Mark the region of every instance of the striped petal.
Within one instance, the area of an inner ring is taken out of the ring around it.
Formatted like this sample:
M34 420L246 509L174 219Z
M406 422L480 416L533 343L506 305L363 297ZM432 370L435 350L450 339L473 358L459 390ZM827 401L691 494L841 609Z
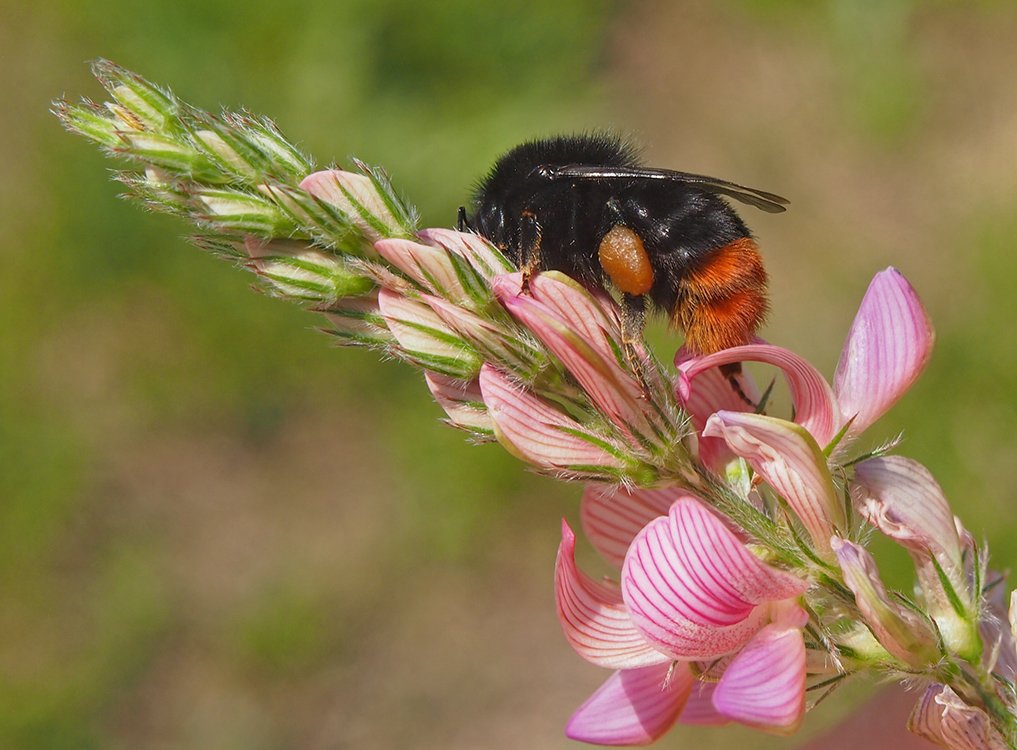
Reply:
M579 655L596 665L613 669L628 669L671 661L668 657L652 648L633 624L624 606L618 589L592 580L578 569L575 560L575 534L564 520L562 526L562 539L558 552L555 571L555 590L558 614L566 638Z
M687 396L682 399L682 406L688 413L699 437L698 448L700 462L718 473L734 456L723 440L719 438L703 436L702 431L711 415L719 411L744 411L750 408L732 386L728 378L715 367L699 373L694 381L690 381ZM749 400L757 402L760 396L754 382L745 372L737 376L740 387ZM684 361L689 358L680 351L675 360Z
M897 269L891 267L875 275L866 293L848 335L834 377L834 390L843 415L848 418L855 417L849 430L853 434L860 433L889 409L918 378L931 356L934 334L931 324L914 289Z
M514 270L512 263L496 248L478 235L437 228L421 230L418 235L424 243L443 248L464 258L486 278L491 279L496 275L510 272Z
M942 490L929 471L917 461L900 456L888 456L869 459L857 464L852 491L860 512L874 525L897 542L913 551L934 553L949 572L963 570L961 544L953 514Z
M374 244L375 250L387 261L412 279L420 288L460 304L469 300L469 296L447 251L440 247L422 244L406 239L393 238L379 241Z
M789 624L775 623L765 627L741 650L728 667L714 692L713 703L718 712L738 722L761 729L783 734L793 733L799 726L805 713L806 651L800 627Z
M679 488L647 489L629 490L624 488L590 484L585 488L580 507L580 518L586 537L608 563L620 568L630 545L637 533L648 523L655 518L666 515L673 502L683 496L687 496L687 492Z
M566 472L576 476L588 475L592 478L605 478L619 473L626 465L619 448L603 438L592 434L577 422L512 381L491 365L485 364L481 369L479 381L484 400L494 424L495 435L505 448L515 456L545 470Z
M926 691L915 708L908 722L908 730L949 750L1007 750L1010 746L993 726L990 717L983 711L967 704L948 686L934 683Z
M482 362L474 349L464 340L447 327L428 305L409 298L387 289L381 289L378 296L378 306L382 317L399 345L399 349L406 358L432 371L452 377L470 379L478 373Z
M563 364L604 414L625 433L634 447L641 447L639 436L647 438L653 433L644 411L646 402L641 386L633 375L620 366L616 352L621 351L620 330L614 326L587 290L567 277L554 272L540 273L530 280L529 293L521 293L521 274L498 276L493 283L495 295L513 318L531 331Z
M694 389L694 382L702 373L725 364L753 361L773 365L782 371L789 388L795 415L795 421L809 431L820 446L826 446L837 433L843 423L831 388L822 376L810 363L787 349L762 343L758 343L726 349L710 355L675 361L679 371L677 394L680 402L684 404L689 400Z
M644 745L652 743L669 730L680 714L695 680L686 664L664 664L616 672L573 714L566 728L566 735L572 739L599 745L620 746Z
M493 423L484 404L478 380L463 380L425 371L425 381L435 400L445 411L451 425L476 433L493 434Z
M937 657L935 636L926 621L907 609L891 601L882 582L875 560L865 549L849 541L834 537L831 543L844 576L844 581L854 594L857 605L867 625L883 647L892 655L906 664L919 667L935 662Z
M693 687L678 720L679 724L699 726L721 726L730 723L731 719L717 711L713 703L713 697L717 687L717 683L700 680Z
M768 601L784 599L801 594L808 583L759 561L723 522L698 500L688 497L675 502L668 515L650 522L635 538L625 559L622 574L622 594L634 623L657 648L677 659L711 659L736 651L766 624L767 608L756 606Z
M734 454L743 458L790 506L811 536L816 549L830 557L831 551L829 540L835 529L844 529L846 525L844 509L838 498L824 455L814 439L803 427L787 421L753 413L721 411L710 418L703 432L706 436L723 438Z
M355 225L372 242L388 236L396 235L404 232L401 224L392 214L385 200L369 177L341 170L330 169L313 173L302 180L300 188L320 200L333 206L351 223Z

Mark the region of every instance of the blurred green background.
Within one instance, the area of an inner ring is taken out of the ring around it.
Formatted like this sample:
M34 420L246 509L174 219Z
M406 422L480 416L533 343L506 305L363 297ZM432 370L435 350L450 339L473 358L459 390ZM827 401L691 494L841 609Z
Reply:
M775 304L766 337L804 353L829 375L869 277L890 263L901 268L918 288L938 328L937 352L919 385L871 432L877 439L905 431L902 451L931 465L968 527L991 542L996 568L1014 561L1017 404L1017 86L1017 7L1012 3L891 0L492 3L373 0L221 3L183 0L6 3L0 4L0 219L5 232L0 280L0 748L93 748L564 748L563 721L606 675L575 657L557 630L550 583L560 515L574 516L578 490L532 476L497 447L471 447L445 426L416 373L363 352L332 349L309 313L251 293L248 277L185 244L186 226L117 201L107 162L88 144L63 132L46 108L54 96L102 95L84 61L107 56L206 108L245 106L272 117L322 164L354 155L384 165L431 225L448 226L471 185L503 150L531 136L608 126L637 137L651 163L721 176L788 195L794 210L777 217L745 210L768 259ZM678 731L661 747L792 747L796 744L743 731ZM806 730L817 731L847 710L848 701L830 700L811 716Z

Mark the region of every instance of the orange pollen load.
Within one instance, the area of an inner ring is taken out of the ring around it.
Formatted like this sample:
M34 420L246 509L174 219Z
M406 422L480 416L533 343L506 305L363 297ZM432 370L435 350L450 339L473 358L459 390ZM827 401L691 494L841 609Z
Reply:
M650 259L638 234L631 229L617 224L603 238L599 247L599 261L605 273L619 290L629 295L643 295L649 292L653 285L654 274Z

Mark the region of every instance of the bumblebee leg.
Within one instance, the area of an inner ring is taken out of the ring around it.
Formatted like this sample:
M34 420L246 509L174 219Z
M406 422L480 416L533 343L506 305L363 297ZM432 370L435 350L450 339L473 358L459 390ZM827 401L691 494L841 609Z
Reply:
M473 233L473 229L468 222L466 210L464 206L460 206L458 209L457 220L457 231L462 232L468 231Z
M732 389L741 400L755 412L760 411L760 405L754 402L747 396L742 387L738 377L742 372L742 367L740 362L720 365L719 369L721 373L727 380Z
M624 355L629 366L637 375L645 390L648 389L646 363L640 354L639 349L645 325L646 312L645 297L626 293L622 295L621 315L622 329L622 342Z
M520 250L520 269L522 273L522 292L528 292L530 278L541 269L541 249L542 229L537 219L536 214L529 210L524 210L521 215Z

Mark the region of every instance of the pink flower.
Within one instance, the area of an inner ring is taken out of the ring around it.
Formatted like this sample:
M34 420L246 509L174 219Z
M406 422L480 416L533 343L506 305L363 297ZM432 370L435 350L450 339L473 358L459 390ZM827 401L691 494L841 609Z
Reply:
M609 492L591 487L583 497L583 522L592 542L610 562L618 562L621 547L626 546L620 584L593 581L579 570L574 559L575 536L565 523L556 569L556 600L565 636L577 653L593 663L618 670L573 716L566 731L570 737L600 744L645 744L664 734L676 720L692 723L724 723L731 720L777 732L793 732L803 716L807 656L801 630L808 618L795 601L808 588L808 582L763 562L750 551L741 537L696 497L680 489ZM693 675L693 663L718 661L722 672L716 685L704 689Z
M856 436L882 416L911 386L928 362L934 338L931 325L915 291L900 272L891 267L875 275L863 299L844 345L832 388L811 364L789 350L760 342L725 350L706 356L688 358L681 351L675 360L679 369L678 398L688 410L697 429L702 432L710 415L721 409L745 410L746 405L731 394L732 390L716 368L725 364L753 361L774 365L782 371L790 389L796 421L809 432L821 448L825 448L843 429L848 437ZM719 447L704 440L700 450L704 462L713 468L721 466L726 455Z
M926 691L911 716L907 727L914 733L950 750L1007 750L1010 746L994 727L989 716L982 710L967 704L948 686L934 683Z

